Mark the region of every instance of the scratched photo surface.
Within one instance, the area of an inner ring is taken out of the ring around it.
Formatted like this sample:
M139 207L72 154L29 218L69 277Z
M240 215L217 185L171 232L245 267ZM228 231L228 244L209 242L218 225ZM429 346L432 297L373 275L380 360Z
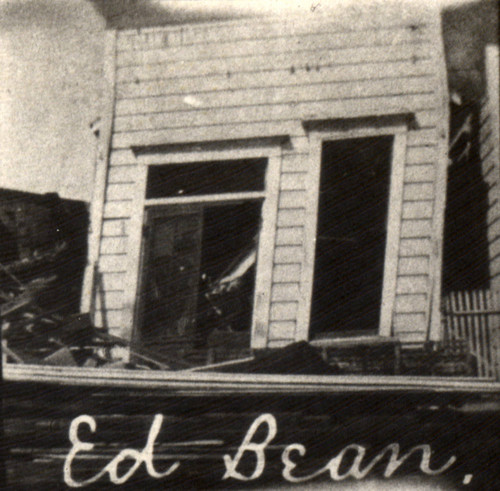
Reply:
M494 0L0 0L0 200L1 442L0 489L500 489L500 131L498 3Z

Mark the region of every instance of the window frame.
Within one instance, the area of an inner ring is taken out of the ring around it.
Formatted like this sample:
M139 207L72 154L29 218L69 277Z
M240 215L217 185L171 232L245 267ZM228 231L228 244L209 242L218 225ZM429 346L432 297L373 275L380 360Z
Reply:
M275 240L279 190L279 179L281 163L281 145L276 143L267 145L209 150L199 146L182 150L142 152L136 155L138 170L137 184L132 199L134 212L131 217L127 258L127 276L125 282L123 324L128 331L132 342L137 341L138 334L141 278L144 258L143 229L147 208L196 203L219 203L258 199L262 200L261 216L262 220L257 255L257 266L254 293L250 348L264 347L266 342L270 304L274 244ZM151 166L222 160L236 160L248 158L266 158L267 162L264 190L260 191L214 194L146 199L146 191L148 170Z
M310 320L313 297L313 290L316 241L319 206L319 190L323 141L389 136L393 137L391 161L387 223L387 232L384 259L384 269L380 315L378 329L378 336L388 337L392 336L392 319L395 300L402 212L405 159L407 142L408 125L407 121L396 121L377 124L371 122L361 121L339 127L327 126L309 130L309 169L307 186L308 200L306 207L304 254L301 282L304 294L303 300L304 304L297 317L297 340L310 340Z

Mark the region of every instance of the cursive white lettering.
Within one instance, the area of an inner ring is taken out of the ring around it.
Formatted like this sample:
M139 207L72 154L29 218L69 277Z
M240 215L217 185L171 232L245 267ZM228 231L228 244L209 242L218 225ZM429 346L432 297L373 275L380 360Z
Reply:
M88 479L80 481L76 481L72 475L72 465L77 453L86 451L89 452L94 449L94 443L83 442L79 439L78 432L80 425L84 424L88 425L93 434L96 430L96 424L95 419L87 415L83 415L76 418L71 422L69 433L69 437L72 447L65 460L63 473L64 475L64 482L71 487L83 487L95 482L108 472L110 481L114 484L123 484L135 473L142 463L144 463L147 471L150 476L154 478L162 478L171 474L179 467L180 463L178 462L173 463L165 472L157 472L153 463L153 451L155 442L161 428L163 421L163 415L157 414L154 419L149 432L147 441L142 451L127 448L123 450L114 458L96 475ZM132 466L120 477L118 473L118 465L127 459L131 459L134 461Z
M273 415L267 413L260 416L253 422L248 431L234 458L226 454L223 458L226 470L223 479L233 478L243 481L249 481L260 477L265 467L265 449L277 434L277 427L276 420ZM249 477L245 476L236 470L242 457L248 451L254 452L256 457L256 464L253 472ZM267 435L262 443L252 443L252 438L262 423L267 423Z

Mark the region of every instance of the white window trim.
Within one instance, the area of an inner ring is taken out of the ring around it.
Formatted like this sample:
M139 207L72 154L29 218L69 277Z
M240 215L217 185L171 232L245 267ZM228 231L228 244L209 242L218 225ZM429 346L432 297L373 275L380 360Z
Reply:
M251 348L265 347L267 336L271 289L273 260L279 191L279 180L281 161L281 146L277 144L246 148L218 150L169 151L154 153L137 154L138 173L133 200L133 213L131 218L129 234L129 246L127 254L127 275L125 282L123 321L128 339L132 339L138 318L137 312L142 258L142 233L146 207L185 204L191 203L232 201L242 199L263 199L261 215L262 220L257 257L257 271L255 283L251 338ZM248 158L267 158L267 164L264 192L241 192L192 196L146 199L147 172L150 166L197 162L201 163L216 160L238 160Z
M329 131L315 130L310 132L309 141L309 171L307 187L308 199L306 206L304 261L301 280L302 290L301 302L303 307L299 311L297 321L297 333L296 340L309 340L310 316L312 303L317 226L318 216L320 175L321 167L322 145L324 141L379 136L394 136L391 164L389 202L388 204L387 231L381 308L378 335L387 337L392 335L392 320L396 291L398 256L400 238L406 144L408 127L407 123L381 125L376 127L371 127L366 123L354 128Z

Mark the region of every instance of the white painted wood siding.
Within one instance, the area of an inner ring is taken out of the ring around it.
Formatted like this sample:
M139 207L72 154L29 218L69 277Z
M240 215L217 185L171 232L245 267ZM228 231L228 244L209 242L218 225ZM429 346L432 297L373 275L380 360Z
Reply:
M237 21L125 31L119 32L117 38L115 108L99 260L104 296L110 295L113 305L108 323L113 328L120 323L120 293L127 268L126 253L129 247L127 227L134 212L132 196L138 168L131 147L165 144L189 143L288 135L291 142L283 148L268 335L268 345L279 345L296 339L297 315L306 294L301 280L304 263L304 231L308 196L309 160L308 137L303 121L414 113L415 121L408 134L404 175L402 218L397 266L396 298L394 302L393 333L412 340L425 338L429 322L429 302L431 291L429 268L433 242L437 168L441 164L439 122L443 117L443 61L438 10L413 8L408 4L370 10L345 8L336 16L295 19L246 19Z

